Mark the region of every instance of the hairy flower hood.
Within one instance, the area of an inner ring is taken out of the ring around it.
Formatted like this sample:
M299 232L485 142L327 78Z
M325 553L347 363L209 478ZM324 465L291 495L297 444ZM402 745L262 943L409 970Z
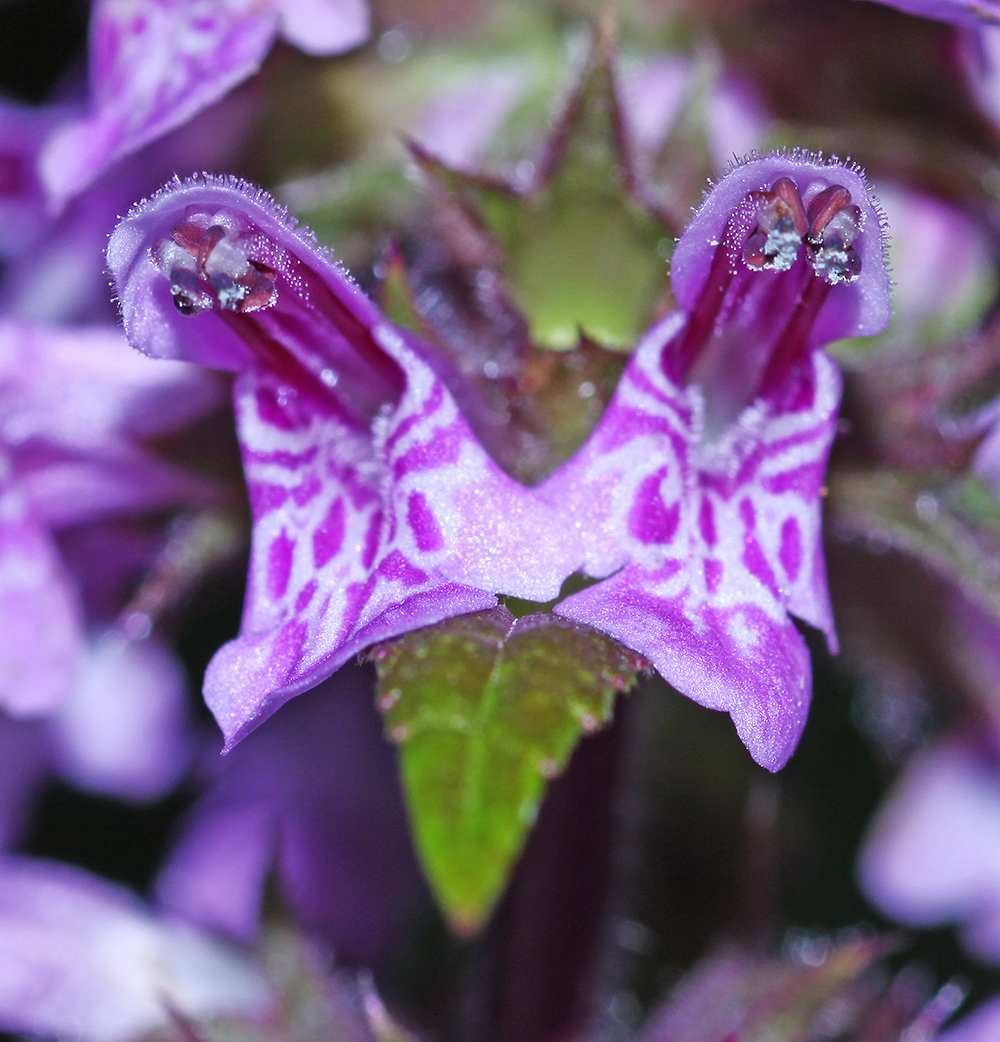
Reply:
M578 567L583 554L572 526L501 470L480 446L421 342L391 325L336 264L278 210L267 195L232 179L176 182L132 210L112 235L108 253L130 342L157 357L180 357L236 372L235 405L253 518L252 558L241 634L217 653L206 675L205 696L231 744L292 696L315 685L370 644L454 615L493 606L497 592L539 600L555 598L564 577Z
M541 487L541 494L580 523L589 575L603 580L555 606L556 613L595 626L643 654L673 686L699 703L730 713L740 736L758 762L774 771L788 761L805 723L811 684L808 651L788 612L823 630L832 648L835 642L820 540L821 495L840 393L839 373L820 347L838 337L876 334L888 320L889 304L881 221L859 170L796 152L753 159L730 170L707 196L676 248L671 275L680 310L664 318L644 335L599 425L579 452Z

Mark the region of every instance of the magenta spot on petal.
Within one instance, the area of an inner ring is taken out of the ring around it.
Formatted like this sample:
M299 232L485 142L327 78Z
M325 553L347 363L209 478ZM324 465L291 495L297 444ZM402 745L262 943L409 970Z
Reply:
M723 563L716 559L709 558L704 560L704 578L707 591L711 595L716 593L720 585L723 576L724 568Z
M788 492L793 492L805 498L815 497L817 488L822 482L824 467L812 463L765 478L763 483L765 490L773 494L778 495Z
M267 586L269 594L273 599L280 599L286 593L291 572L295 541L289 537L283 528L276 538L271 543L268 554L267 579Z
M748 535L743 556L743 562L749 572L761 582L774 596L778 597L778 585L772 569L759 543L755 538Z
M342 499L338 497L332 503L324 519L313 532L313 555L316 568L321 568L332 558L340 552L345 534L345 511Z
M260 482L251 482L248 486L248 492L253 516L258 519L283 505L288 497L288 490L283 486Z
M430 416L439 409L444 399L443 386L440 382L436 382L430 396L418 412L411 414L401 421L396 429L387 440L386 449L391 452L397 443L414 427L420 422Z
M360 615L370 600L377 584L375 576L370 576L363 582L355 582L348 585L344 597L344 609L341 626L337 638L338 643L346 639L356 628Z
M378 570L380 575L389 580L398 582L407 587L413 587L426 582L428 578L427 574L407 560L399 550L393 550L381 563Z
M640 541L647 544L668 544L676 533L678 528L680 515L680 504L676 503L669 507L664 504L660 492L661 482L668 472L669 467L662 467L653 474L646 477L637 489L628 520L629 531Z
M707 496L703 496L699 513L699 526L702 537L707 546L714 547L717 541L717 536L713 504Z
M266 424L284 430L293 430L298 428L299 424L296 417L291 414L287 403L282 403L274 389L263 385L256 390L256 407L259 418Z
M752 503L748 498L744 498L741 502L739 508L740 517L744 524L748 532L752 532L756 524L756 514Z
M422 552L432 552L440 549L445 543L436 519L427 502L423 492L414 492L409 496L407 510L407 521L413 532L418 549Z
M442 466L456 463L460 457L462 445L468 436L463 423L457 422L450 427L439 430L427 441L413 446L396 460L393 467L394 475L397 479L411 473L429 470Z
M312 599L318 588L317 580L311 580L300 592L296 600L295 607L295 612L300 613L305 609Z
M803 556L803 548L801 531L798 523L794 517L788 517L782 526L780 543L779 556L783 568L791 581L795 580L801 567Z
M321 491L323 486L316 474L312 474L290 491L293 499L298 506L304 506L313 499Z
M266 464L274 464L291 470L295 470L312 462L320 450L318 446L313 446L301 452L295 453L284 450L267 451L251 450L246 451L246 459L251 462Z
M365 536L364 547L361 560L362 566L366 569L371 568L378 550L379 538L383 515L381 510L377 510L372 514Z

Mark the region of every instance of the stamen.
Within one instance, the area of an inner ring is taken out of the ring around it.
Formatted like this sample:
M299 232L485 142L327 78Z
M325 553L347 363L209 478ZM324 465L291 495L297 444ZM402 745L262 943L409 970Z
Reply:
M850 191L838 184L817 189L806 208L796 185L789 177L782 177L775 181L770 190L755 190L748 195L756 210L757 224L742 248L745 265L754 270L787 271L794 265L804 242L808 261L817 275L830 284L853 282L861 273L861 259L851 245L860 230L861 210L851 202Z
M794 264L807 229L807 221L797 186L789 177L783 177L775 181L770 190L759 190L749 193L757 212L757 227L744 245L743 258L748 267L764 270L787 271Z
M193 214L173 228L170 238L155 243L153 254L161 271L169 278L175 307L184 316L195 316L217 305L224 311L243 313L259 310L274 304L277 298L274 271L264 264L249 258L239 230L227 226L230 222L222 215Z

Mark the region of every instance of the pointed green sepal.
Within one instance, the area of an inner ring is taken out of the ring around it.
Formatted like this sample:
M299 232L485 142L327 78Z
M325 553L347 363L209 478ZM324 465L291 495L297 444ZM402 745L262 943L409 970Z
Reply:
M400 748L402 777L416 845L431 886L457 934L471 935L480 929L506 883L538 809L547 779L562 771L580 735L597 730L610 719L615 695L631 687L642 661L605 636L554 616L537 614L515 619L504 607L448 620L381 646L373 655L378 673L378 700L389 736Z

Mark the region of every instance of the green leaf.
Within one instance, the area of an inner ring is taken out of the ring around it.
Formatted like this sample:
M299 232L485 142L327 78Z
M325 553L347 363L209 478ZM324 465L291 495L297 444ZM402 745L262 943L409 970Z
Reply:
M603 635L554 616L537 614L515 619L504 607L455 618L381 646L374 654L378 675L378 699L389 735L400 747L403 783L418 851L433 888L455 931L467 935L479 930L504 886L538 810L546 781L563 769L580 734L595 731L610 719L615 695L631 687L641 661Z
M879 470L831 474L829 482L831 503L837 528L913 555L933 571L951 581L1000 621L1000 505L991 489L976 477Z

